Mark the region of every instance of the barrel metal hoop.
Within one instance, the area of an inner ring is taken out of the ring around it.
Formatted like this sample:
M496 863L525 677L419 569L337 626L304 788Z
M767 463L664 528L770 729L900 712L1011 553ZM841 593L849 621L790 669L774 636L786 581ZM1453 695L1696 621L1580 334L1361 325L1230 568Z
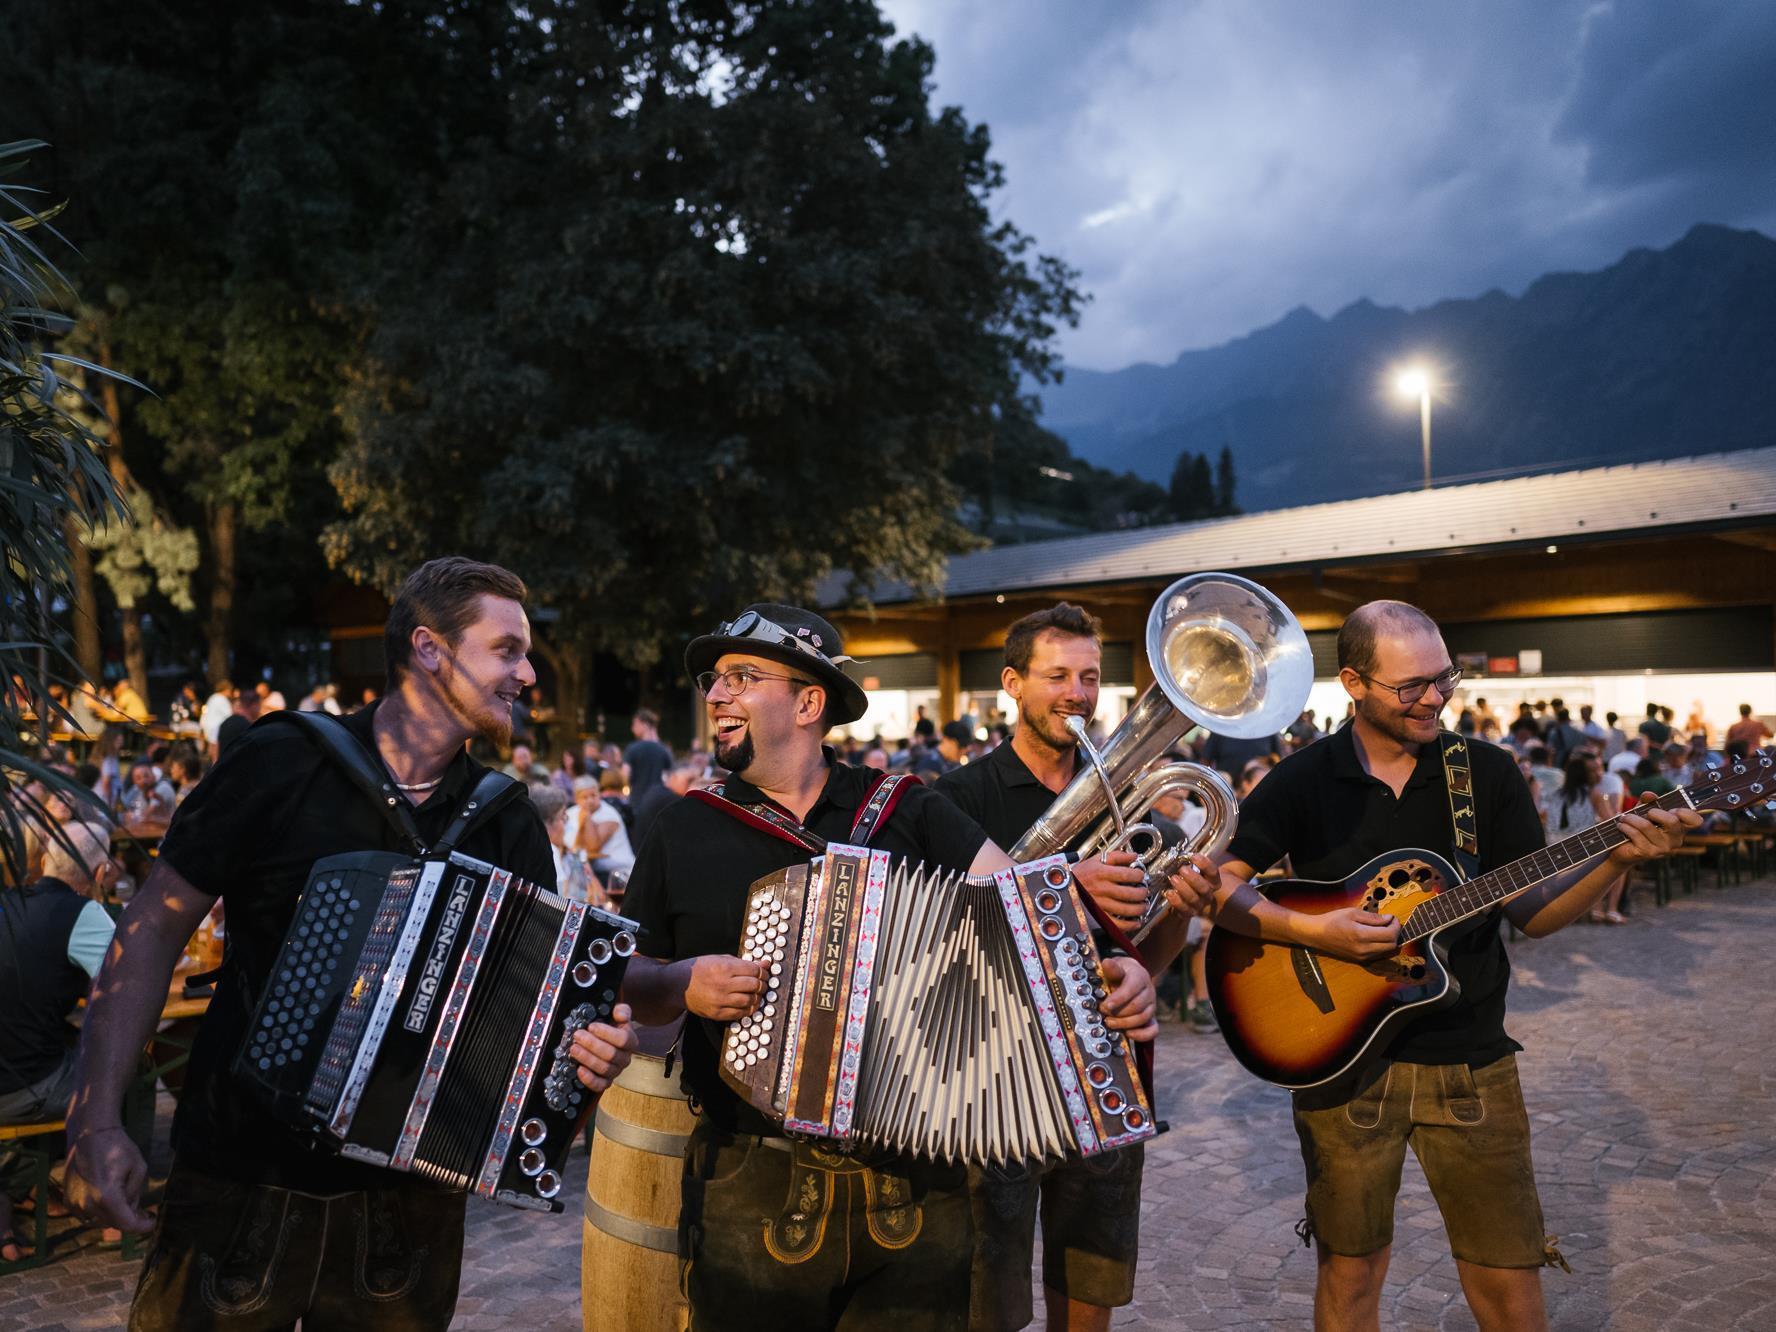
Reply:
M680 1158L684 1155L689 1134L669 1132L627 1122L609 1113L602 1105L598 1111L595 1123L597 1133L618 1145L657 1155Z
M660 1058L646 1055L634 1058L628 1067L618 1076L613 1085L629 1093L661 1099L686 1100L677 1078L667 1078L663 1071L663 1062Z
M659 1252L678 1255L678 1234L676 1229L651 1224L608 1210L588 1194L585 1203L585 1214L587 1222L603 1233L625 1243Z

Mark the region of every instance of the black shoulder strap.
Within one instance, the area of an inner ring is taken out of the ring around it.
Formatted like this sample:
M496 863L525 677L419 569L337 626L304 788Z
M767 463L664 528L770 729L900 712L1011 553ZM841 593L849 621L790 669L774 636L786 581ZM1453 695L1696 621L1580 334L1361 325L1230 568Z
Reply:
M504 774L488 770L472 790L463 808L435 846L428 846L419 833L409 802L403 797L379 760L343 723L324 713L284 710L270 715L257 724L281 722L294 725L326 754L380 810L418 856L448 855L476 825L518 796L523 784Z
M1439 743L1452 822L1452 841L1458 866L1464 880L1472 880L1479 872L1476 814L1467 739L1456 732L1444 730L1439 732Z
M463 808L432 849L432 854L439 857L448 856L471 830L524 792L524 783L506 774L490 769L483 774L472 790Z

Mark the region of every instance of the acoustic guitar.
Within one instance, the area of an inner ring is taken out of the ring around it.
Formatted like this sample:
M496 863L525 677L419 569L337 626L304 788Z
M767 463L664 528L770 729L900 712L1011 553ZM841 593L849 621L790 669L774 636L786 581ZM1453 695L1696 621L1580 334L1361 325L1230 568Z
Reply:
M1456 1002L1460 987L1447 968L1447 930L1607 852L1627 839L1613 818L1465 883L1444 857L1420 848L1381 854L1339 881L1279 880L1259 885L1268 898L1293 910L1316 915L1355 906L1398 918L1401 924L1401 949L1384 959L1364 963L1348 962L1310 948L1257 940L1222 927L1211 932L1206 958L1207 984L1220 1029L1236 1058L1258 1077L1294 1090L1322 1086L1354 1074L1385 1050L1393 1034L1414 1017ZM1748 810L1763 802L1776 809L1776 749L1763 749L1725 767L1706 771L1699 782L1666 794L1655 803L1666 810Z

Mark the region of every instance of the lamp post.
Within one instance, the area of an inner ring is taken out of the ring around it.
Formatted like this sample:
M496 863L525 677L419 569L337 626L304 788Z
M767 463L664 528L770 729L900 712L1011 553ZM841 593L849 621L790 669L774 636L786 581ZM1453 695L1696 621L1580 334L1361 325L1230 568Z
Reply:
M1431 377L1425 369L1414 367L1401 372L1396 382L1399 391L1404 397L1418 399L1420 408L1424 488L1428 491L1432 486L1431 453L1431 398L1432 384Z

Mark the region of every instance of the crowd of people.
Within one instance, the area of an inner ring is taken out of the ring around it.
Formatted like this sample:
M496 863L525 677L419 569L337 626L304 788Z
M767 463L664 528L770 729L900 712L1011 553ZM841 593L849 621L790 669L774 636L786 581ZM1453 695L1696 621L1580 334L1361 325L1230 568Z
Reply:
M1697 703L1679 730L1672 707L1651 702L1632 733L1617 713L1609 710L1599 722L1592 704L1579 705L1577 718L1562 698L1520 702L1516 715L1504 721L1488 705L1485 698L1477 697L1468 705L1454 708L1456 731L1499 745L1513 754L1532 793L1549 842L1558 841L1613 818L1634 805L1696 782L1702 772L1742 758L1773 735L1749 703L1740 704L1738 718L1719 734L1719 748L1710 739L1716 734ZM1632 909L1625 875L1585 918L1594 923L1624 925ZM1706 827L1726 820L1725 813L1710 814Z

